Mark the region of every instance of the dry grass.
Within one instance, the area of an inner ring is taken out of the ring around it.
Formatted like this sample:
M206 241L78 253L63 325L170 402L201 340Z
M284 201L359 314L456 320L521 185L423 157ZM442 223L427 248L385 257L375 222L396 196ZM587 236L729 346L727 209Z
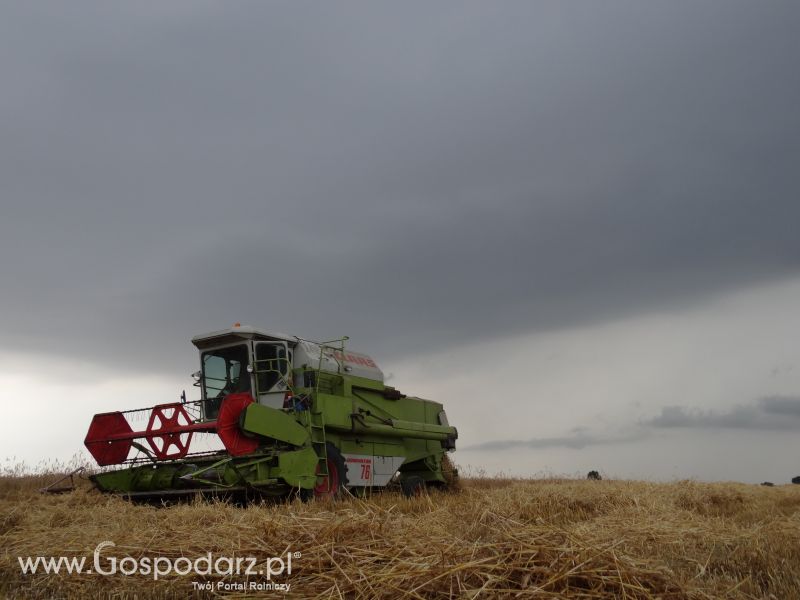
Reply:
M194 592L190 581L215 580L198 576L173 576L156 581L145 576L53 575L22 575L17 556L90 556L99 541L114 540L113 556L199 557L210 551L215 556L277 556L289 549L302 551L290 576L279 580L292 584L288 597L360 598L429 597L652 598L800 598L800 486L763 487L740 484L704 484L688 481L665 484L617 481L471 479L458 494L435 493L411 500L392 493L334 503L313 502L239 507L217 502L198 502L161 508L131 504L93 492L85 485L71 494L44 497L35 492L43 480L9 475L0 481L0 537L4 551L0 560L0 591L11 597L106 597L121 598L225 596L224 592ZM228 581L246 581L242 575L227 577ZM275 591L264 591L262 597L276 597Z

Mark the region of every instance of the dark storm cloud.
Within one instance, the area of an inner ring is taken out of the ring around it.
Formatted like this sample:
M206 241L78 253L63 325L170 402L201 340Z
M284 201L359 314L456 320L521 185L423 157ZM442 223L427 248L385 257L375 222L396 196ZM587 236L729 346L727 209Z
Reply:
M520 331L560 327L699 300L720 291L796 274L800 265L800 170L800 81L795 75L800 46L796 3L717 2L646 5L640 3L368 4L236 3L6 4L0 24L0 203L1 338L4 349L66 353L169 370L191 353L185 342L190 335L241 321L321 339L349 333L355 345L383 356Z
M775 396L763 398L754 404L737 406L722 412L710 410L692 409L680 406L663 407L660 415L642 423L657 428L691 428L724 429L782 430L797 429L800 425L800 398Z

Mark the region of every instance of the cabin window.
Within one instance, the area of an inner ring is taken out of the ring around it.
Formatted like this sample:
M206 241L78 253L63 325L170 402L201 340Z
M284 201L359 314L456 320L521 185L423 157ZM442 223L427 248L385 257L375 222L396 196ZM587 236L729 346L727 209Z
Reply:
M205 400L205 418L216 418L222 399L230 393L250 391L250 378L247 368L249 362L247 345L237 345L208 351L202 354L203 390Z

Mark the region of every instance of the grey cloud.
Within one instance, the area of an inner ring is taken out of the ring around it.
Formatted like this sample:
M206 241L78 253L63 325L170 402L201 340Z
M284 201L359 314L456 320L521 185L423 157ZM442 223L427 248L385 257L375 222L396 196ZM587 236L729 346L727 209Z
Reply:
M646 424L661 428L707 427L736 428L746 428L756 424L759 414L755 407L740 406L723 413L718 413L696 409L690 409L680 406L670 406L662 408L661 414L646 422Z
M762 398L760 402L760 407L763 412L769 414L800 417L800 397L774 396Z
M726 411L718 411L687 408L682 406L671 406L662 408L661 414L651 419L643 421L643 425L659 428L689 428L775 430L796 429L800 424L800 398L775 396L763 398L750 405L738 405Z
M529 449L560 448L581 449L592 446L609 445L639 441L646 437L646 432L641 430L615 435L604 435L592 433L584 430L573 430L569 435L557 437L535 438L524 440L494 440L459 448L459 451L498 451L514 449Z
M585 427L574 427L567 435L523 440L492 440L458 449L465 451L491 451L528 448L535 449L559 447L563 448L582 449L587 447L640 441L649 437L655 429L737 429L760 430L793 430L800 427L800 397L769 396L757 400L749 405L738 405L724 411L705 410L680 406L662 407L660 414L655 417L630 424L627 429L612 434L595 431Z
M690 303L761 281L795 276L800 269L799 219L800 82L795 76L799 6L721 1L656 5L621 2L600 5L508 3L362 5L147 3L111 10L87 3L8 4L0 21L0 64L5 92L0 100L0 281L0 342L4 348L67 354L155 370L183 368L190 335L241 321L322 339L348 333L358 346L383 357L517 332L558 328Z

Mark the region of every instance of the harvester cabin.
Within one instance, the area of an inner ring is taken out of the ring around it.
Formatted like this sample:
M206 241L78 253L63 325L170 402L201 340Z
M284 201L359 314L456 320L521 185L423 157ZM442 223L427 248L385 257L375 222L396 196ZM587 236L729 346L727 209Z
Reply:
M212 420L217 417L223 398L232 393L250 393L261 404L275 408L283 408L295 387L310 387L313 377L312 373L319 370L336 373L345 372L355 376L383 382L383 374L371 357L362 354L336 347L283 334L262 330L248 326L236 326L232 328L193 337L192 342L200 352L201 370L195 373L196 384L201 390L204 420Z

